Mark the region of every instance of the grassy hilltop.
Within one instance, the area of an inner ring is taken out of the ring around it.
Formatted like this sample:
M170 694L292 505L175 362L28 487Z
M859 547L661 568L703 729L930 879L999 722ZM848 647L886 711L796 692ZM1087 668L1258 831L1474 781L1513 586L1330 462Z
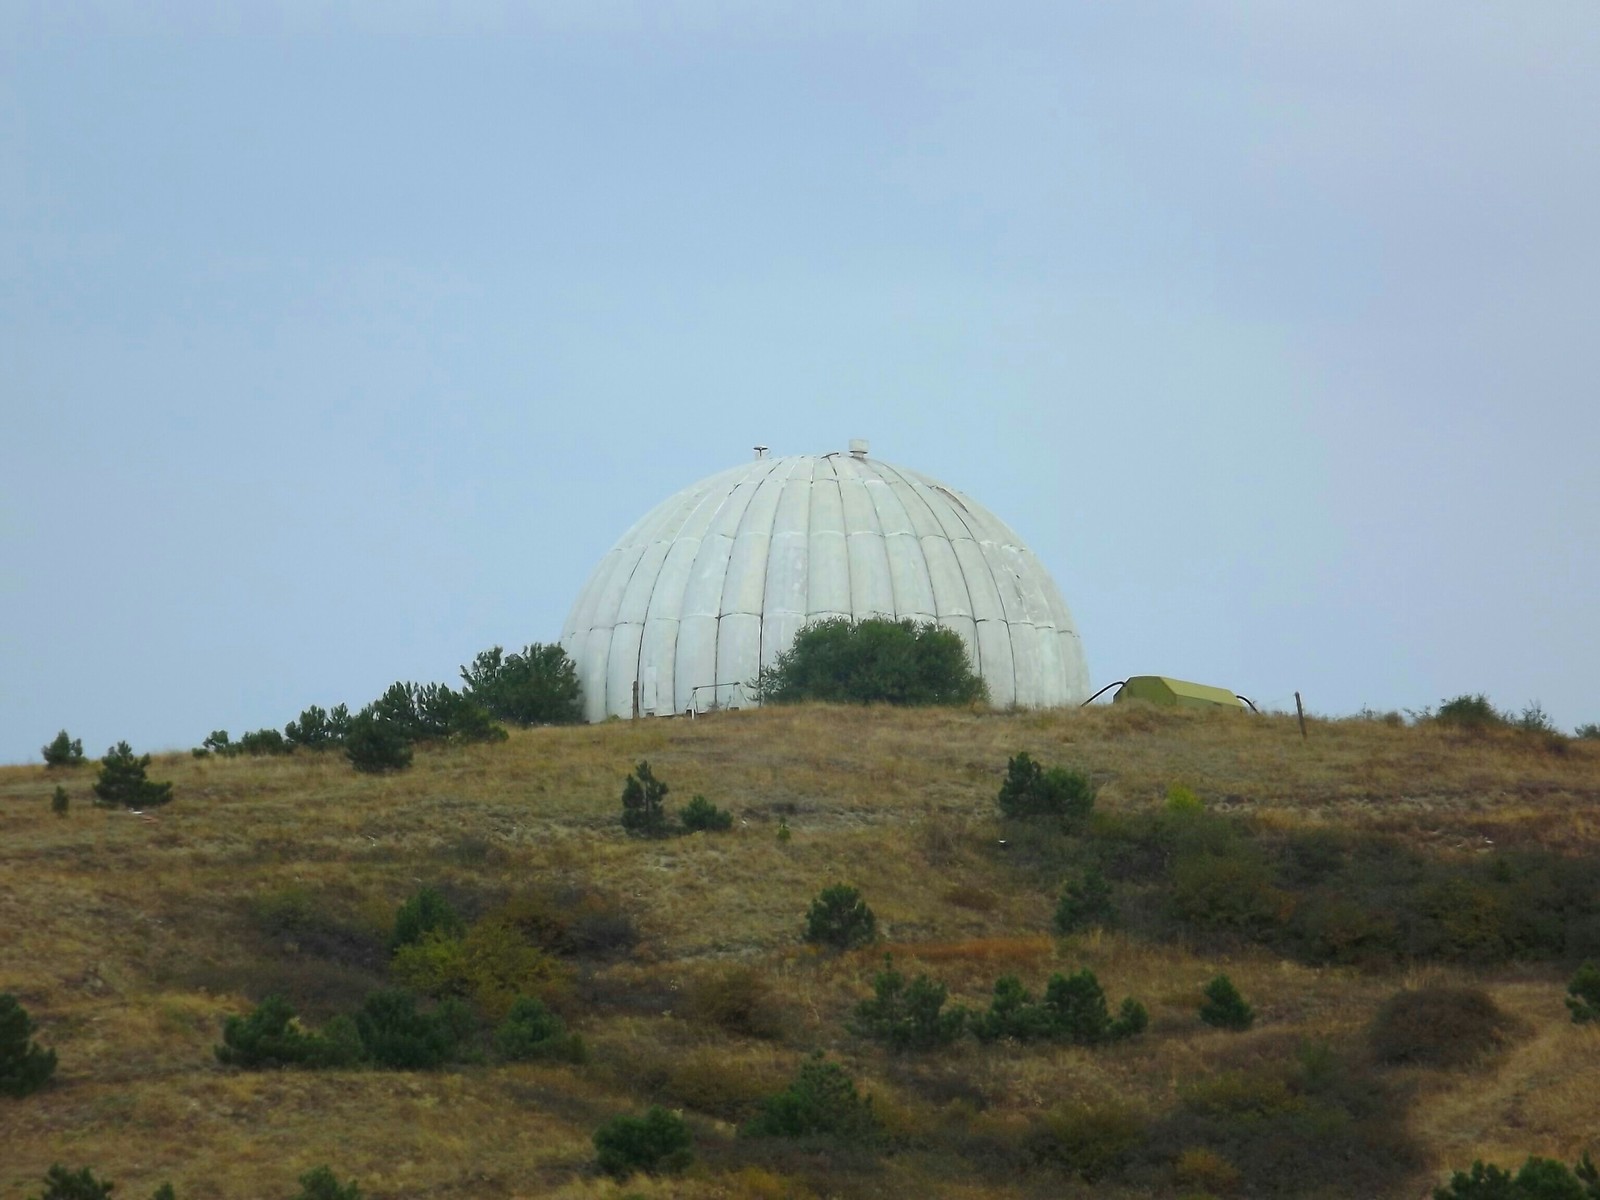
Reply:
M1600 741L1365 720L1313 721L1304 741L1293 718L1179 712L1124 705L1042 715L807 707L512 733L508 743L422 752L403 775L359 776L337 755L155 760L150 777L173 782L174 803L143 816L91 806L92 769L0 768L0 992L16 993L61 1061L51 1086L25 1099L0 1098L0 1198L34 1195L49 1165L90 1166L136 1200L170 1178L180 1200L292 1196L298 1175L324 1162L373 1197L519 1197L1421 1195L1454 1167L1600 1150L1600 1026L1569 1021L1564 992L1580 957L1600 958L1600 920L1583 896L1600 874ZM543 996L588 1046L588 1062L470 1063L434 1071L233 1069L214 1058L223 1020L278 992L315 1028L390 982L389 937L397 907L422 886L438 887L468 922L510 912L548 954ZM1144 1034L1108 1045L964 1040L901 1055L846 1028L889 951L907 977L928 973L969 1009L985 1009L998 976L1015 973L1036 995L1052 973L1092 968L1112 1002L1135 996L1151 1016ZM826 1051L872 1099L881 1132L870 1146L736 1134L814 1049ZM1483 1044L1454 1066L1384 1058L1368 1033L1381 1006L1399 991L1445 985L1481 989L1501 1011ZM685 1175L614 1182L593 1172L595 1129L655 1102L684 1115L696 1159ZM1010 756L1024 750L1041 763L1082 767L1099 786L1092 824L1082 833L1000 818L995 799ZM622 781L646 758L678 811L697 793L734 813L732 830L651 841L625 837L619 821ZM856 885L879 919L878 944L834 954L799 939L811 898L838 881ZM1063 883L1102 865L1121 917L1112 928L1059 936L1052 921ZM1257 1011L1253 1029L1231 1033L1198 1020L1202 986L1224 971ZM1204 813L1167 801L1175 784L1200 797ZM58 782L72 797L64 819L50 812Z

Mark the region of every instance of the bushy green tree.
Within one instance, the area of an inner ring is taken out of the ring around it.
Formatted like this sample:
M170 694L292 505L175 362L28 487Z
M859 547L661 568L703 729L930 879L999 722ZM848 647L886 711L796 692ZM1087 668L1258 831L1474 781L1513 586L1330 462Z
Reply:
M81 739L71 739L67 731L63 728L49 744L46 744L41 750L46 766L50 768L69 767L81 765L85 759Z
M323 1165L299 1176L300 1191L293 1200L362 1200L362 1194L354 1179L341 1185L330 1167Z
M377 774L401 771L410 767L413 757L411 741L404 728L381 716L370 706L353 717L344 741L344 751L351 765L359 772Z
M226 757L235 756L242 752L241 746L231 740L228 730L213 730L202 742L201 746L195 753L201 756L208 753Z
M364 1058L379 1066L399 1070L437 1069L456 1056L475 1023L465 1004L453 997L445 999L431 1012L419 1009L416 995L402 989L387 989L369 994L353 1018Z
M560 645L535 643L507 656L499 645L477 655L471 666L460 667L466 695L496 718L525 727L536 724L566 724L581 721L580 688L574 663Z
M141 809L167 804L172 798L172 783L147 780L146 771L151 760L149 755L135 756L128 742L123 741L110 748L101 762L100 770L93 787L99 803L108 806L121 805L131 809Z
M57 1066L56 1052L39 1046L33 1039L34 1023L13 993L0 993L0 1095L19 1097L39 1091L48 1081Z
M1577 971L1567 987L1568 995L1565 1001L1574 1023L1581 1024L1600 1021L1600 967L1592 962L1585 962Z
M292 752L293 746L276 728L264 728L242 734L237 744L239 752L254 757L287 755Z
M297 719L287 723L284 729L284 736L287 742L295 747L310 750L332 749L343 745L352 718L346 705L341 704L328 711L314 704L306 708Z
M811 1136L830 1137L849 1142L867 1142L876 1136L879 1126L870 1097L861 1097L855 1083L839 1065L826 1061L820 1050L803 1062L791 1084L784 1090L761 1101L759 1114L740 1130L742 1135L796 1138Z
M659 1106L653 1106L641 1117L619 1115L600 1127L592 1137L597 1153L596 1164L600 1171L617 1179L623 1179L637 1172L652 1174L681 1171L692 1162L692 1138L682 1118Z
M1007 1038L1020 1041L1051 1040L1091 1045L1133 1037L1147 1029L1148 1013L1139 1001L1125 998L1115 1019L1110 1014L1103 989L1092 971L1085 968L1071 975L1051 974L1043 999L1036 1001L1017 976L1009 975L997 979L989 1009L971 1018L970 1027L981 1042Z
M869 618L857 622L842 617L821 620L802 629L789 649L780 653L772 666L761 671L757 687L762 703L789 703L805 701L915 705L966 705L987 699L985 684L972 668L959 634L931 622Z
M426 935L435 933L450 937L460 937L466 930L465 921L438 889L425 886L412 894L397 910L389 945L392 953L404 946L421 942Z
M804 937L806 941L842 950L869 944L877 938L876 917L855 886L836 884L823 889L813 901L807 912Z
M581 1063L587 1057L582 1038L567 1032L563 1020L534 997L519 997L495 1032L495 1047L501 1058L511 1062L552 1058Z
M1085 772L1059 767L1043 768L1024 751L1008 760L1007 773L996 798L1002 815L1014 819L1052 816L1076 827L1087 821L1096 799L1096 787Z
M1214 1027L1238 1031L1248 1030L1252 1025L1255 1017L1254 1011L1226 974L1219 974L1205 985L1203 992L1204 998L1199 1008L1200 1019L1206 1024Z
M1115 924L1116 911L1111 899L1110 885L1098 869L1090 867L1082 877L1067 883L1058 902L1054 917L1054 926L1059 933L1072 934L1088 928L1105 927Z
M701 795L695 795L683 810L679 819L685 832L712 831L725 831L731 828L733 817L731 812L718 808Z
M1494 1165L1476 1161L1469 1172L1454 1172L1449 1184L1433 1189L1433 1200L1600 1200L1600 1171L1586 1152L1572 1169L1560 1161L1536 1157L1529 1157L1515 1175Z
M101 1180L87 1167L75 1172L57 1164L52 1164L44 1178L45 1190L34 1200L109 1200L115 1185L109 1180Z
M948 994L946 986L923 974L910 981L893 966L892 957L886 956L884 969L874 977L874 997L858 1003L849 1026L853 1033L885 1044L895 1051L924 1050L947 1044L960 1037L965 1029L967 1014L963 1008L944 1009Z
M1600 740L1600 723L1586 723L1576 727L1574 732L1576 737L1582 740Z
M1464 694L1442 702L1434 719L1443 724L1476 729L1492 727L1502 727L1510 723L1507 717L1496 709L1484 694Z
M222 1042L213 1049L220 1063L247 1069L269 1069L296 1066L328 1068L348 1065L359 1058L359 1049L348 1036L326 1036L306 1031L296 1023L294 1011L284 997L274 995L266 997L250 1014L226 1018ZM342 1022L337 1031L342 1032L345 1027Z
M635 771L628 776L622 792L622 824L625 831L634 836L661 837L667 834L670 825L664 801L670 789L666 783L655 778L647 761L639 761Z

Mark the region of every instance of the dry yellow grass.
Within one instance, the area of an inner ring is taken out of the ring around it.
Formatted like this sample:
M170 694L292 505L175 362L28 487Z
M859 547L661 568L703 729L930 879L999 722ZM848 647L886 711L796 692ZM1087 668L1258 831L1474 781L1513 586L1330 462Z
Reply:
M1350 1036L1408 976L1309 968L1245 950L1223 960L1108 933L1059 942L1048 936L1054 897L1017 886L995 844L994 795L1010 753L1090 768L1108 810L1148 808L1181 781L1218 809L1281 825L1376 829L1451 850L1514 843L1600 852L1600 746L1354 721L1313 721L1304 741L1293 720L1117 707L1065 713L1007 714L815 707L514 733L506 745L418 753L415 769L395 778L359 777L338 758L158 760L151 775L175 782L175 803L145 817L90 806L91 769L0 768L0 989L19 995L62 1060L54 1086L24 1101L0 1100L0 1196L29 1195L51 1162L93 1166L133 1199L171 1178L183 1200L291 1195L298 1173L324 1161L377 1197L950 1195L1171 1195L1076 1184L1068 1178L931 1177L915 1155L892 1155L861 1176L838 1170L823 1193L778 1166L740 1159L731 1117L814 1047L836 1053L878 1099L891 1130L927 1133L955 1127L1013 1138L1032 1115L1075 1097L1121 1097L1152 1113L1172 1104L1179 1084L1259 1038ZM628 1003L579 1004L576 1023L594 1051L590 1066L477 1066L443 1072L233 1073L213 1061L221 1022L298 953L253 929L250 904L297 889L374 930L422 882L501 895L532 884L592 886L616 898L637 920L643 939L626 961L595 967L585 987ZM1472 976L1532 1032L1477 1073L1415 1072L1411 1126L1435 1172L1483 1156L1505 1162L1598 1148L1600 1035L1566 1022L1557 972L1522 969ZM907 971L928 971L976 1006L998 973L1017 972L1036 988L1052 970L1093 967L1113 1001L1138 995L1152 1013L1147 1037L1111 1048L961 1046L911 1067L846 1034L843 1022L889 949ZM645 1081L662 1097L695 1096L701 1160L684 1179L615 1185L592 1174L590 1133L605 1118L646 1104ZM782 1043L727 1038L651 1007L712 963L754 965L779 995L792 1031ZM642 757L671 785L675 804L699 792L736 815L731 832L641 843L620 835L617 799L624 774ZM885 945L832 958L797 943L810 897L836 880L861 885L880 919ZM1225 969L1261 1012L1259 1030L1241 1037L1205 1029L1192 1016L1199 985ZM49 793L61 781L73 798L65 820L49 813ZM1417 1195L1424 1181L1407 1179L1392 1194Z

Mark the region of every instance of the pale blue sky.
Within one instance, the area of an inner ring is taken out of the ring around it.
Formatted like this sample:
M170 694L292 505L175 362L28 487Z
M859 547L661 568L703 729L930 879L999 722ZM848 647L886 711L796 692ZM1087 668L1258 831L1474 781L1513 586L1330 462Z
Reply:
M875 455L966 489L1016 528L1051 570L1077 616L1096 683L1153 671L1224 684L1281 707L1298 688L1318 712L1421 706L1469 690L1513 708L1538 699L1564 727L1600 719L1600 396L1600 6L1591 1L1308 5L1227 0L1101 3L260 3L198 17L199 5L9 3L0 14L0 761L27 761L62 726L97 754L122 737L144 750L194 746L211 730L280 726L309 703L362 705L395 679L447 680L481 648L554 639L590 569L632 521L668 494L769 444L776 453L823 452L869 437Z

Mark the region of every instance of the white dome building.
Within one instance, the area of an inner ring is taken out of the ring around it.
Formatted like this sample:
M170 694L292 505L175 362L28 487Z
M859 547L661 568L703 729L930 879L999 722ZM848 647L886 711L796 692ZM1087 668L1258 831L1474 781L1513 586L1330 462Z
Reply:
M959 633L996 706L1050 707L1079 703L1089 696L1088 674L1079 636L1068 609L1047 571L1010 528L971 498L924 475L868 457L865 443L854 442L850 453L759 458L710 477L659 504L620 539L594 570L566 621L560 642L577 665L586 719L664 713L753 704L750 685L807 623L830 617L932 620Z

